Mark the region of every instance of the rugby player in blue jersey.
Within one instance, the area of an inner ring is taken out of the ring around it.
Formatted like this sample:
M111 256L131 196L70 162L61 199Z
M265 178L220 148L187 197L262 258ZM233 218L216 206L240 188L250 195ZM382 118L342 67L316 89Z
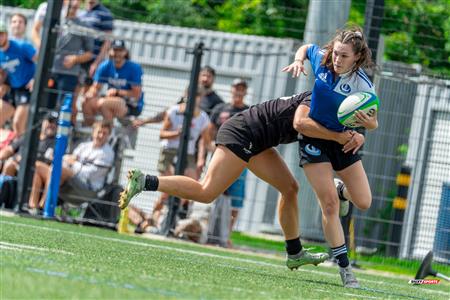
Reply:
M10 87L7 92L1 97L0 116L0 127L3 127L4 123L13 117L12 127L17 136L19 136L24 133L28 116L30 93L32 88L35 69L35 62L37 59L36 51L31 44L24 42L18 42L8 38L8 33L5 25L0 23L0 67L6 75L6 85Z
M306 176L317 196L322 212L322 222L325 237L331 248L340 268L340 273L344 287L360 287L353 273L348 259L343 230L339 218L339 200L351 200L355 206L362 210L366 210L371 206L372 196L367 177L360 158L357 152L364 142L364 135L353 131L351 140L343 146L329 137L331 132L343 132L347 130L337 119L337 111L341 103L348 95L358 92L368 92L375 93L374 86L361 68L372 67L371 52L359 27L351 27L337 32L334 38L322 49L318 45L310 44L301 46L296 53L294 62L282 70L286 72L292 72L294 78L306 72L303 64L306 59L310 61L315 78L315 82L312 93L309 117L298 117L303 113L299 110L294 122L294 126L301 134L299 141L300 157L300 164L303 168ZM371 117L360 111L356 115L360 126L370 130L376 129L378 125L376 115ZM333 180L335 171L342 180Z

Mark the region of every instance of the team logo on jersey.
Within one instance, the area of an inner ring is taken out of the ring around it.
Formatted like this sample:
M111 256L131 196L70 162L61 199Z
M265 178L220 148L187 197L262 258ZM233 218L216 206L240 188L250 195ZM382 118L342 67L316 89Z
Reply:
M327 79L327 73L320 73L318 76L320 80L321 80L326 83Z
M305 151L309 154L315 156L319 156L321 154L321 150L310 144L307 144L305 147Z
M345 83L340 85L340 90L344 93L349 93L351 92L351 88L349 84Z
M244 146L243 150L245 153L251 155L252 153L252 148L253 146L251 141L248 148L245 148Z
M126 79L116 78L108 78L108 83L113 86L118 87L122 87L126 86L127 82L127 80Z
M20 60L17 58L9 61L7 61L1 64L1 67L6 70L10 73L14 73L16 70L16 66L17 68L20 64ZM6 57L7 60L10 57Z

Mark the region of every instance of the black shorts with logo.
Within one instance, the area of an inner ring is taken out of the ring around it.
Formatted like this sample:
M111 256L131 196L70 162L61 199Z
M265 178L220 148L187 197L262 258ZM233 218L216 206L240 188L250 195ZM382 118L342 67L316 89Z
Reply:
M252 156L254 156L266 149L255 149L253 141L253 135L242 114L237 114L229 119L220 127L216 137L216 145L222 145L230 149L233 153L246 162L248 162Z
M344 146L334 141L308 137L300 134L299 139L299 144L300 166L302 167L306 164L313 163L330 162L335 171L340 171L360 160L361 160L360 156L351 152L343 153L342 148Z
M30 101L31 94L29 90L24 87L20 87L22 88L11 88L7 94L5 95L3 99L14 107L16 107L20 105L28 105Z

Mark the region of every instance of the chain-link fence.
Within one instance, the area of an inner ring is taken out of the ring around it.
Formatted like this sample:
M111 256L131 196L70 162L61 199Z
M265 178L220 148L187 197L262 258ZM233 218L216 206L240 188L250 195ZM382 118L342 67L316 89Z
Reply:
M381 108L378 115L379 127L376 131L367 133L363 154L363 162L373 193L372 207L366 212L354 211L352 231L357 250L365 251L406 258L422 258L428 250L435 250L435 258L448 264L450 256L450 158L448 148L450 144L450 81L443 76L433 76L417 67L391 61L381 63L374 80L381 103ZM113 36L125 40L131 59L141 65L144 72L142 86L145 97L145 104L140 119L150 118L174 105L178 102L189 82L192 56L186 52L202 41L206 48L201 64L212 66L217 72L213 88L225 102L229 101L232 80L238 77L245 79L250 86L245 101L249 106L271 99L296 93L296 83L280 70L292 60L296 49L301 44L300 40L261 37L116 20ZM236 229L245 232L281 233L276 214L278 193L272 188L249 172L246 181L246 192L244 207L240 213ZM156 175L161 148L159 136L161 122L138 127L133 145L122 151L118 182L124 185L128 169L139 168L145 173ZM315 196L298 164L297 145L285 145L278 148L300 183L300 224L303 239L324 241L321 224L321 215ZM132 204L147 214L151 214L155 201L161 196L157 193L142 193L133 200ZM16 8L2 7L0 18L7 20ZM19 10L30 18L33 14L32 10Z

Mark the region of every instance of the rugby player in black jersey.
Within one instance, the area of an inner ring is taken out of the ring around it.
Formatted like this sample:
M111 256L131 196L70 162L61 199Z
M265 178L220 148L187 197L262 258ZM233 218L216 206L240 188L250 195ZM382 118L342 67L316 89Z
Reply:
M312 264L316 265L324 261L329 257L327 253L312 253L302 247L299 237L299 227L297 197L299 186L286 164L274 147L280 144L296 143L298 134L293 125L295 114L307 113L296 117L307 117L308 110L300 110L299 106L309 105L311 92L307 92L297 95L270 100L253 106L246 110L235 115L224 123L218 131L216 141L217 146L204 177L199 181L183 176L159 176L145 175L137 169L131 170L128 175L128 183L125 190L121 195L119 205L123 210L135 195L143 191L159 191L182 198L209 204L222 193L235 181L246 167L260 178L275 187L281 193L278 216L286 240L287 262L287 268L294 269L306 264ZM348 131L331 133L334 139L342 144L347 143L352 137L352 133Z

